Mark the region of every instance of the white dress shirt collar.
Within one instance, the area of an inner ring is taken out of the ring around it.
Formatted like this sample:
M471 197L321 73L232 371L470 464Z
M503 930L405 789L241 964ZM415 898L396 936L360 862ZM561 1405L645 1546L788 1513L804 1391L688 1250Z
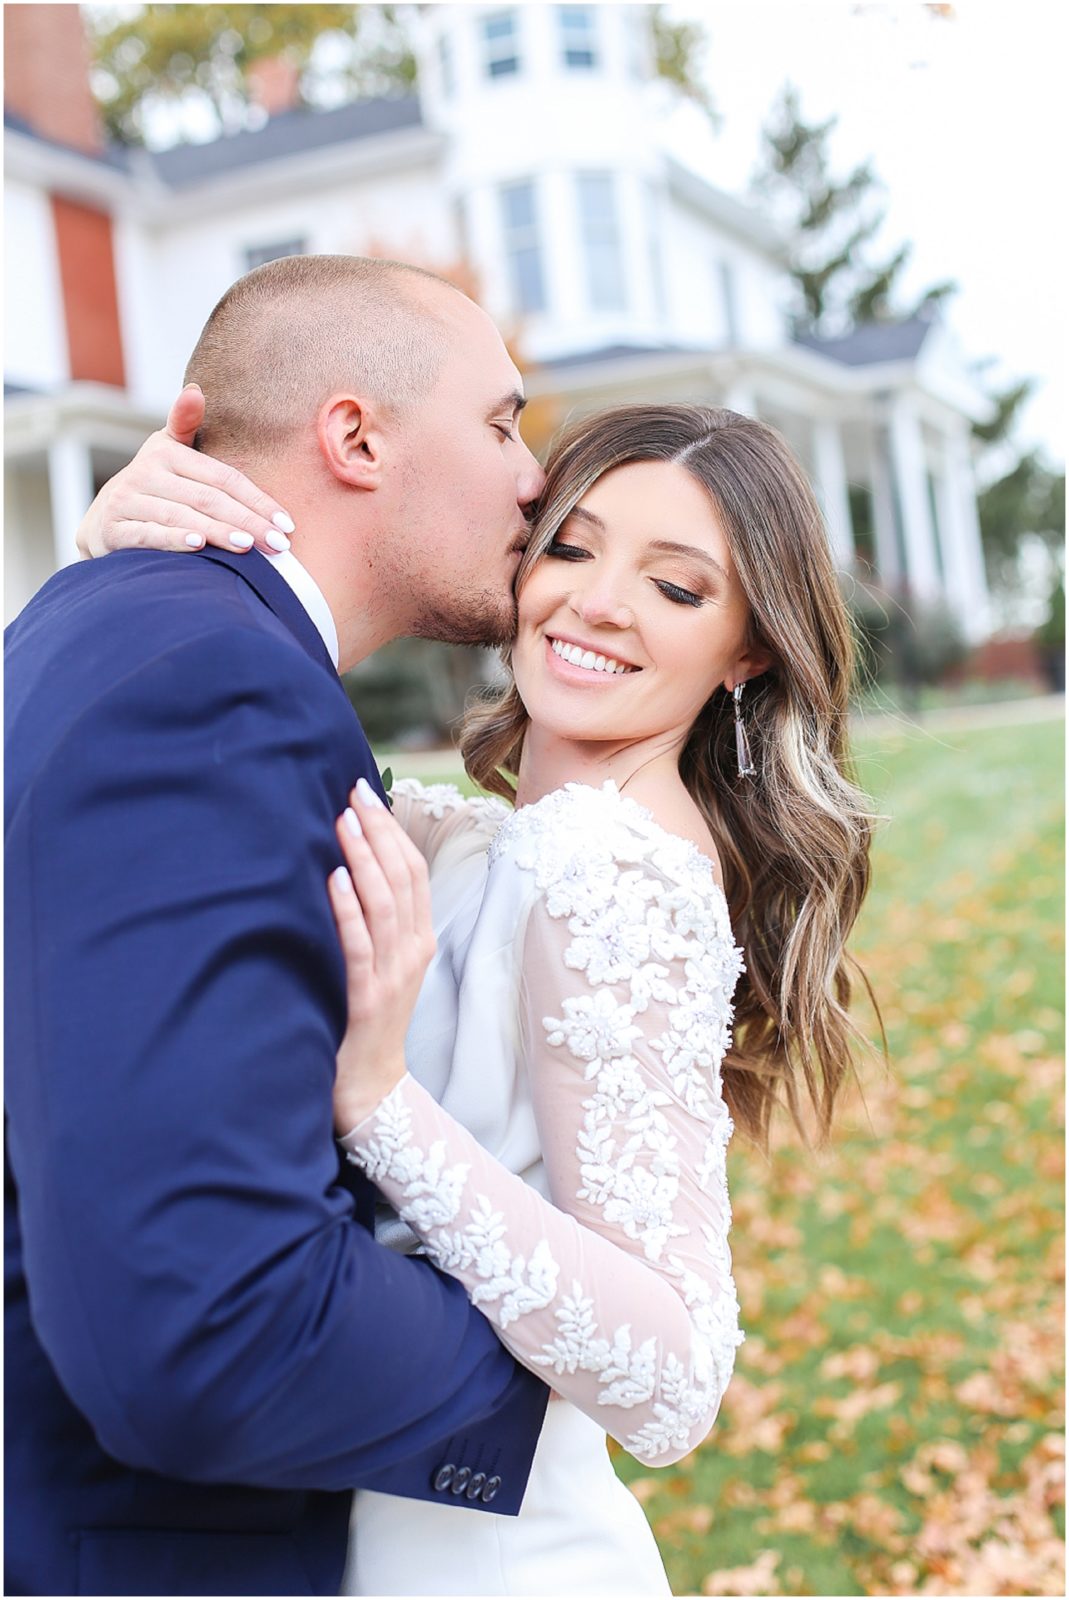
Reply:
M336 670L339 664L339 642L335 623L326 599L317 583L290 550L267 556L274 568L290 587L316 627L321 636Z

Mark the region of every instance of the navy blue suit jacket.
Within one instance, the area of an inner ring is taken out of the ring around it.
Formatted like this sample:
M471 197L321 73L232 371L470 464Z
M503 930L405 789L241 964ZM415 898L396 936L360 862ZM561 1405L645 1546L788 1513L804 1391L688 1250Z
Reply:
M458 1285L418 1259L396 1256L373 1242L371 1188L337 1156L330 1110L335 1054L345 1022L344 971L324 883L340 859L333 823L358 775L379 783L370 751L317 631L287 585L262 557L128 552L62 570L8 629L6 652L7 1137L6 1344L7 1593L190 1594L337 1593L353 1486L515 1514L522 1498L548 1391L509 1356ZM501 1480L492 1504L434 1485L446 1461Z

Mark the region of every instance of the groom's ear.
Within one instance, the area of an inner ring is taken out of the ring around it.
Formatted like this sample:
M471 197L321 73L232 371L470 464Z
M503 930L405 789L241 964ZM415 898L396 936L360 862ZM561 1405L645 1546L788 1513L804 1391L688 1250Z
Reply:
M320 452L328 469L335 478L355 488L373 490L380 486L383 477L385 436L374 406L351 395L335 395L323 403L317 416L317 439Z

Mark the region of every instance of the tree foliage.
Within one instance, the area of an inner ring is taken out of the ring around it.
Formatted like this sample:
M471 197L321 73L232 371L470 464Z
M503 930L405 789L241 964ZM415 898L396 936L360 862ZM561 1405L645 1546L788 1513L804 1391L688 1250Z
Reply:
M87 8L95 67L95 87L107 128L124 143L144 143L146 111L164 102L196 103L212 110L219 132L231 132L248 124L251 102L247 79L248 69L260 59L283 58L299 70L302 99L313 104L326 91L335 99L410 90L415 80L415 60L407 37L393 5L283 4L159 4L124 8L117 19L114 7Z
M95 63L94 86L108 130L120 142L146 143L146 115L155 105L198 105L211 113L218 132L232 132L247 126L253 115L247 77L249 67L258 60L283 57L299 70L302 102L313 105L412 90L418 69L400 7L374 4L256 4L167 4L86 6ZM718 115L701 72L707 37L701 23L668 19L663 5L651 8L651 49L655 74L703 110L715 127Z
M957 285L948 280L932 286L913 302L901 302L897 294L901 276L910 259L911 247L905 243L883 258L874 255L874 243L884 224L886 213L878 198L882 186L870 160L858 164L841 177L834 174L828 143L839 119L805 122L796 87L786 84L765 127L762 163L754 181L755 190L771 205L791 243L789 265L797 293L795 321L799 331L831 335L844 332L857 323L914 315L953 294Z
M982 539L990 578L995 586L1004 589L1013 588L1021 540L1027 537L1040 540L1056 559L1065 541L1065 475L1054 471L1043 462L1037 449L1022 453L1014 466L980 493L978 502Z
M1035 380L1029 377L1012 383L1000 390L989 390L989 397L995 408L992 416L988 421L973 423L973 436L984 445L991 445L1001 442L1011 433L1018 419L1021 408L1034 392Z
M701 73L708 42L705 30L701 23L689 20L675 20L668 18L664 5L656 5L651 14L651 25L655 70L657 76L672 84L682 96L697 105L707 116L714 129L719 127L720 119L709 88Z

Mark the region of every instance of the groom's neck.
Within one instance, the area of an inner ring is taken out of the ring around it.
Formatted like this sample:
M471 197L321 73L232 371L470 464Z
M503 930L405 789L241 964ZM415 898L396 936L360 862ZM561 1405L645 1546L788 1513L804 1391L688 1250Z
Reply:
M374 554L373 541L357 530L340 535L337 529L318 528L315 517L306 513L302 519L293 511L296 529L291 541L293 554L319 586L333 617L339 645L339 672L346 672L405 631L391 603L396 586L387 581Z

